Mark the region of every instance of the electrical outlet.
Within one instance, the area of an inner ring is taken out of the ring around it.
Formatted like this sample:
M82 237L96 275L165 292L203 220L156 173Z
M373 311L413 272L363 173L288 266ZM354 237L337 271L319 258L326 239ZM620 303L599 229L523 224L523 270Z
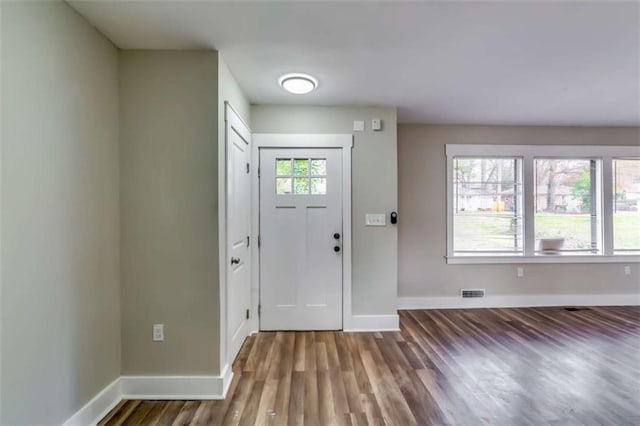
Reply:
M631 275L631 267L627 265L627 266L624 267L624 271L625 275Z
M162 324L154 324L153 327L153 341L164 341L164 325Z
M517 267L517 277L521 278L524 277L524 268L522 267Z

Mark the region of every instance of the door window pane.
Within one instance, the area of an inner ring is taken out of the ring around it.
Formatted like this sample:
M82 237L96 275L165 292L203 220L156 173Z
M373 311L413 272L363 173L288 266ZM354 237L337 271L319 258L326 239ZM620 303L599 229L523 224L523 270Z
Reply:
M503 254L510 255L523 253L523 227L522 214L523 208L521 158L454 158L453 246L455 254L462 255Z
M314 195L325 195L326 193L326 178L311 178L311 194Z
M535 159L535 218L534 222L537 254L582 254L597 253L600 247L599 194L598 187L599 161L587 159Z
M640 251L640 159L614 159L612 164L613 176L613 224L614 250L615 254L638 254Z
M311 159L311 175L314 176L326 176L326 160L324 159Z
M291 194L291 189L292 179L290 178L276 178L276 194L279 195Z
M291 159L277 159L276 162L276 175L279 176L291 176L292 174Z
M293 165L294 171L294 175L297 176L305 176L309 174L309 160L307 159L294 159Z
M294 194L300 195L305 194L309 194L309 178L295 178L294 181Z

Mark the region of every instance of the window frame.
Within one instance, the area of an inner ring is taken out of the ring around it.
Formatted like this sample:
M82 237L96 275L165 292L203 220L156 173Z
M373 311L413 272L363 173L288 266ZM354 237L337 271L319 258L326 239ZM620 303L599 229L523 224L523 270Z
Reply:
M607 263L640 262L640 255L615 254L613 240L613 160L623 158L640 159L640 146L564 145L490 145L468 144L446 144L445 149L446 158L447 224L447 246L446 261L450 264L533 263ZM456 255L453 250L454 162L455 157L481 158L494 157L518 157L522 159L522 173L524 248L523 254L505 255ZM600 198L600 223L602 242L600 253L581 255L536 255L535 244L535 160L540 158L567 159L587 159L600 161L600 176L593 186L601 188Z

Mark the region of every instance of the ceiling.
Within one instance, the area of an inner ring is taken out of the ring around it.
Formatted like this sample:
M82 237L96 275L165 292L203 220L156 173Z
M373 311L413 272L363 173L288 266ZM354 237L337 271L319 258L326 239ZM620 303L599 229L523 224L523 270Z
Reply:
M488 124L640 126L640 2L560 2L556 1L442 2L338 2L316 1L269 2L69 0L69 4L122 49L174 49L213 48L219 50L234 75L252 103L332 105L390 105L398 107L399 122ZM286 93L277 84L278 76L290 72L306 72L318 78L320 87L311 94L300 97Z

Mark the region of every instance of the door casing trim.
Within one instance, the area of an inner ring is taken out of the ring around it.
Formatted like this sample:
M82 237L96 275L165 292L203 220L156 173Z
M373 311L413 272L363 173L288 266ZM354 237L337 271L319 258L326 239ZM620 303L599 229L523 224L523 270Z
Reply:
M250 149L252 144L252 136L250 127L228 101L224 101L224 143L218 143L218 232L219 256L219 305L220 327L219 362L221 373L224 366L233 362L229 356L230 340L233 336L229 335L227 328L228 298L227 300L228 257L227 248L228 244L227 237L227 207L228 181L227 177L228 169L228 139L231 128L237 128L244 138L249 141ZM247 337L252 329L252 323L248 323ZM241 126L245 127L249 133L242 131ZM253 165L253 160L250 155L250 161ZM249 232L253 234L253 228ZM253 267L252 261L249 267Z
M343 287L343 315L342 322L344 331L352 328L352 236L351 165L353 142L353 134L294 134L256 133L252 135L251 158L251 163L259 166L259 148L337 148L342 149L342 176L343 239L342 243L343 257L342 283ZM258 312L260 277L259 270L260 254L258 248L258 244L251 244L251 288L252 312ZM252 173L251 180L252 214L251 239L257 243L259 234L259 180L258 173ZM259 320L258 315L253 315L250 319L250 329L255 332L259 331Z

